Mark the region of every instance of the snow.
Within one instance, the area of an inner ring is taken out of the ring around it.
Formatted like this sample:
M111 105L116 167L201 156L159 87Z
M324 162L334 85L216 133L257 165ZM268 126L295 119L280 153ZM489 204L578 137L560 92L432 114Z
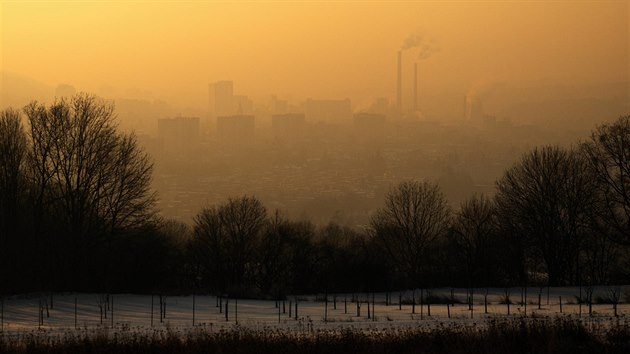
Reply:
M211 331L233 328L238 321L238 326L259 330L282 330L295 332L330 328L373 329L412 326L435 326L445 324L482 325L490 319L507 318L507 305L500 303L506 293L504 288L490 288L488 292L488 314L484 314L484 295L487 289L475 289L473 312L468 308L465 289L453 289L454 298L459 302L449 308L446 304L431 304L429 317L427 305L419 306L420 291L416 290L416 313L412 314L412 291L401 293L403 301L402 310L398 306L399 292L391 292L391 299L395 303L385 306L385 293L375 293L374 313L368 318L367 293L355 294L361 302L361 315L357 317L357 306L352 300L354 294L337 294L337 304L334 310L333 295L329 295L327 315L325 322L325 302L315 300L322 299L323 295L298 296L298 320L295 319L295 297L289 297L285 302L286 312L282 312L282 301L278 309L274 300L229 299L227 321L225 317L225 299L220 313L215 296L195 296L195 321L193 327L193 296L169 296L165 298L166 316L161 323L159 316L159 296L153 296L153 323L151 323L152 295L113 294L113 329L134 332L169 330L187 331L200 329ZM4 298L2 302L1 321L2 335L18 335L26 333L53 334L87 332L112 327L112 312L111 307L102 323L100 319L99 298L103 294L53 294L53 307L46 310L46 302L50 303L50 293L40 295L23 295ZM539 287L527 288L527 317L554 318L558 316L578 317L580 307L577 302L579 287L551 288L547 299L547 288L542 289L540 310L538 306ZM611 322L617 320L627 321L630 317L630 286L619 287L621 297L618 312L619 317L615 318L612 304L593 304L593 315L589 317L587 304L581 306L581 317L586 321ZM510 317L525 316L525 306L516 304L521 300L521 288L511 288ZM593 300L609 297L612 287L596 287L593 296ZM451 288L431 289L431 295L450 299ZM39 321L40 303L42 304L43 324ZM347 314L344 310L344 299L347 299ZM563 304L561 315L559 301L561 296ZM368 294L372 308L372 294ZM76 302L76 329L75 324L75 298ZM293 306L289 317L289 304ZM585 298L586 291L584 287L582 293Z

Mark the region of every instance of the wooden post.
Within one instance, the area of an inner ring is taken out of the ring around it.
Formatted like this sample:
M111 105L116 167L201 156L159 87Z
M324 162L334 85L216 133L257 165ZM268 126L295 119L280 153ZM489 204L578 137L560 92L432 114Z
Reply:
M333 296L333 309L336 310L337 310L337 296L335 293Z
M550 296L550 287L548 284L547 289L547 299L546 303L548 307L549 306Z
M328 300L327 291L325 294L325 300L324 298L325 305L324 322L328 321L327 320L328 304Z
M278 323L281 323L281 311L280 306L277 306L278 310Z
M374 322L376 320L375 311L375 295L373 291L372 296L372 318Z
M543 287L540 287L538 297L538 308L540 311L541 307L541 299L542 295Z
M154 313L154 296L152 293L151 298L151 312L150 319L151 327L153 327Z
M510 301L511 303L510 294L510 289L507 287L505 287L504 290L504 298L507 308L507 314L509 317L510 313Z
M225 304L225 320L228 321L229 319L228 315L229 309L228 307L229 299L226 299Z
M527 288L525 285L524 290L524 317L527 317Z
M487 303L488 305L487 300L488 294L488 290L487 287L484 295L484 313L487 314L488 314Z
M475 311L475 290L474 288L470 288L470 318L473 318L473 314Z
M403 310L402 309L401 307L402 305L402 293L399 292L399 311Z
M111 328L114 328L114 297L115 296L111 295Z
M192 322L193 328L195 325L195 294L193 291L192 298Z
M74 302L74 326L76 330L77 328L77 298L75 295Z
M450 304L447 303L446 305L447 309L447 314L449 319L451 318L450 309Z
M295 306L295 320L298 320L298 301L296 297Z
M347 295L345 295L344 298L344 314L347 314Z
M582 287L580 282L579 291L579 302L578 300L579 305L579 309L578 316L581 317L582 311Z
M563 313L562 302L562 298L563 297L559 296L559 309L561 314Z
M291 318L292 316L292 302L290 299L289 304L289 312L288 317Z
M238 297L236 297L235 300L235 323L238 324Z

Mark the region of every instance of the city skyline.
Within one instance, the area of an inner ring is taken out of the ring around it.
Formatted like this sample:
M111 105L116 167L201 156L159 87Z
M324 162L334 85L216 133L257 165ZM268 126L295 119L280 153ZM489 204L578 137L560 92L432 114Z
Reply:
M52 89L61 83L111 98L144 98L165 100L182 109L207 110L207 84L223 80L233 80L255 103L266 102L272 94L294 102L309 99L350 99L360 111L380 96L396 101L397 79L397 53L402 50L404 102L410 103L416 66L420 101L439 93L465 94L483 87L502 85L509 87L558 84L579 85L628 81L628 6L627 2L569 3L512 2L508 4L476 2L450 2L446 4L423 2L385 4L376 2L328 3L235 3L195 2L182 4L173 2L147 3L98 2L94 3L38 2L8 2L2 4L3 87L12 88L15 76ZM2 102L8 106L15 97L5 92Z

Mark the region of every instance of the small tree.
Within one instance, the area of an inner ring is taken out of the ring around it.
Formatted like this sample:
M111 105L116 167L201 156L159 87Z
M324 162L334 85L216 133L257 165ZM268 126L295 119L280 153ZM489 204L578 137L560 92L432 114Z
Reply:
M492 244L494 243L497 233L496 209L493 200L484 195L476 195L461 204L460 209L457 213L449 236L450 244L454 247L450 251L458 258L457 263L464 265L466 274L468 278L468 286L475 286L488 285L488 280L492 278L496 264L494 257Z
M215 289L239 294L255 272L256 256L257 247L266 222L266 210L260 201L254 197L245 196L237 199L230 199L225 203L217 207L204 208L195 218L194 236L195 241L193 246L203 268L207 281L215 283Z
M388 193L385 200L385 206L377 211L370 221L371 232L392 259L398 271L404 273L406 277L414 286L422 282L425 268L429 256L428 251L435 245L436 241L446 235L451 222L451 211L444 196L440 191L438 185L425 182L407 181L399 184Z

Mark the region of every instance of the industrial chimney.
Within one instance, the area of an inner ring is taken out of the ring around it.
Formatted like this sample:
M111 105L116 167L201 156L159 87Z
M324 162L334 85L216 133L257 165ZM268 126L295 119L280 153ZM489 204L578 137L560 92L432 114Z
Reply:
M418 93L417 95L418 85L417 78L418 72L417 74L418 67L417 63L418 62L414 63L414 87L413 96L414 94L413 108L414 112L418 110Z
M398 52L397 83L397 107L399 112L402 113L402 50L399 50Z

